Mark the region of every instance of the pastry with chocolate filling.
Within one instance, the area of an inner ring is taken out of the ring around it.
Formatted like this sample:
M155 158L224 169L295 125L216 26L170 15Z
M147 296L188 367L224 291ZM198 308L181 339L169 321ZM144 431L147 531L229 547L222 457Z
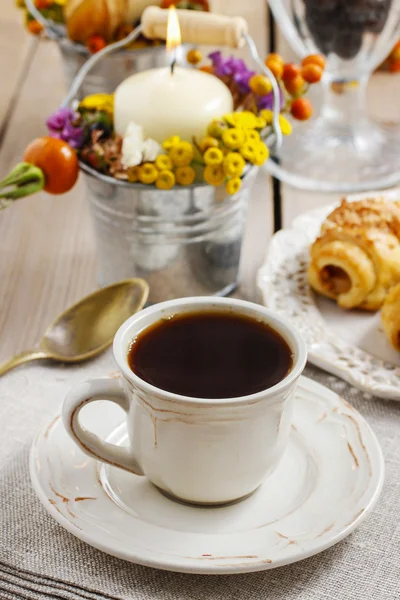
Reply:
M326 219L322 225L320 235L311 247L311 257L308 275L310 284L315 291L334 300L343 308L359 308L370 311L376 311L381 307L390 288L400 282L400 202L390 202L380 198L372 198L353 202L343 201Z

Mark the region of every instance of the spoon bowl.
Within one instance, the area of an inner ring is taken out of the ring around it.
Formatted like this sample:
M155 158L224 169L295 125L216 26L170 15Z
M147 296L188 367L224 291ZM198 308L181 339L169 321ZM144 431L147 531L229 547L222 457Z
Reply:
M40 359L49 359L69 363L84 361L97 355L110 346L116 332L122 323L145 305L149 291L149 286L143 279L136 278L124 280L99 290L87 296L63 312L47 329L37 349L25 351L12 358L0 366L0 376L17 366L30 361Z

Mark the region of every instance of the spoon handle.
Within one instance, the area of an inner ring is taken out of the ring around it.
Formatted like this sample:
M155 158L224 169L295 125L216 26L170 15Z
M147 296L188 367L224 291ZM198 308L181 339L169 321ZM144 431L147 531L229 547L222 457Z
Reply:
M0 377L6 373L10 370L18 366L31 361L41 359L48 358L47 353L40 349L34 349L21 352L21 353L16 355L2 364L0 366Z

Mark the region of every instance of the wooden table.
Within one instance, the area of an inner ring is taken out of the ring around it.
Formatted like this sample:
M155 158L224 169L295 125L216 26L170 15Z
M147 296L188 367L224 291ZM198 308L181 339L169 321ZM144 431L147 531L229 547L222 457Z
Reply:
M73 191L61 197L52 197L44 193L23 200L0 214L0 361L36 344L47 326L63 309L97 287L96 262L93 233L86 203L83 183L81 180ZM58 49L53 42L39 42L27 34L21 24L21 15L12 2L2 5L0 20L0 69L1 82L0 109L0 177L5 176L12 166L19 161L28 142L37 136L45 133L45 119L57 107L65 92L63 73ZM255 277L258 267L262 263L273 228L271 186L270 178L261 172L256 185L251 203L243 255L241 296L255 300ZM379 74L373 77L370 92L371 114L387 120L400 121L400 77ZM229 14L242 14L249 22L250 30L262 52L267 49L267 27L266 4L264 0L253 0L248 4L233 0L229 4ZM300 192L283 186L283 221L286 226L300 213L325 203L334 201L339 197ZM214 0L214 9L227 12L227 1Z

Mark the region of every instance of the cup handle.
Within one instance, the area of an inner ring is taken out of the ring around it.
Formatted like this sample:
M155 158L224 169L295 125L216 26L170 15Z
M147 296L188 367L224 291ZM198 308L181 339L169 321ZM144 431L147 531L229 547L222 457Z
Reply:
M62 411L63 424L70 436L81 449L86 454L95 459L121 468L137 475L144 475L143 470L133 455L130 449L106 442L82 426L79 421L80 410L86 405L97 400L107 400L119 405L127 414L129 410L129 399L126 393L117 381L113 379L99 379L88 381L80 384L71 390L65 398Z

